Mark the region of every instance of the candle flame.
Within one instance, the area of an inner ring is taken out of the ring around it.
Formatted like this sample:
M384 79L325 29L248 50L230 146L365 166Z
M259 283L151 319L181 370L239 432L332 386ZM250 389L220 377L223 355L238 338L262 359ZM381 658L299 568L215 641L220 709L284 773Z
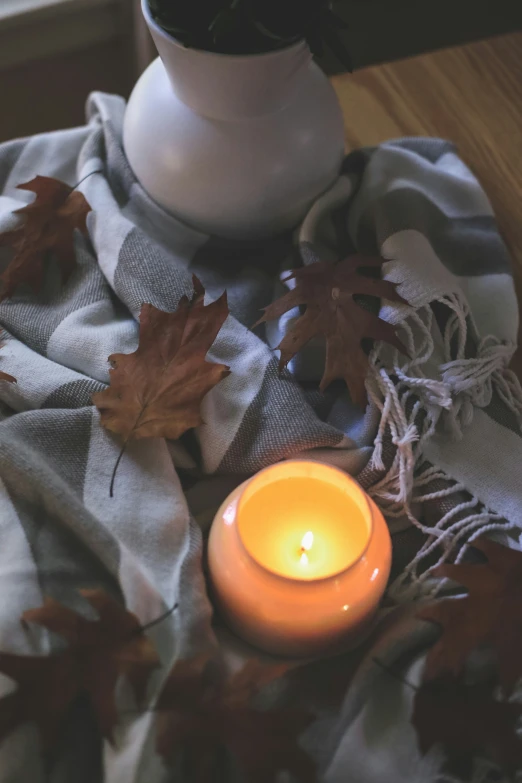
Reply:
M301 544L301 548L304 552L308 551L312 548L314 540L314 534L309 530L303 537Z
M312 547L314 540L314 536L312 532L308 531L303 537L301 544L300 554L300 565L307 566L309 561L307 553Z

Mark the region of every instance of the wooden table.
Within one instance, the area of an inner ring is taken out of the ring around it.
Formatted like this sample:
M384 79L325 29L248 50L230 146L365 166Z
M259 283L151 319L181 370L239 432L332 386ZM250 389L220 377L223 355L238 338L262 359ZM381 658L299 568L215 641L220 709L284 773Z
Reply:
M462 158L479 178L493 205L502 235L512 254L518 297L522 304L522 32L520 32L363 70L350 74L337 76L332 79L344 112L348 148L378 144L393 137L414 135L443 137L456 143ZM519 350L514 367L522 378L522 354Z

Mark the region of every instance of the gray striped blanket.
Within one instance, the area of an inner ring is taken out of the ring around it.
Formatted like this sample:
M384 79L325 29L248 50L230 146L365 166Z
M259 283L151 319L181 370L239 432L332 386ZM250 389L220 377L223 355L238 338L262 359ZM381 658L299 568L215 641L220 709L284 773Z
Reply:
M40 295L22 291L0 305L0 323L5 331L0 370L18 378L18 384L0 383L0 650L19 653L48 653L59 641L21 626L21 612L40 605L45 594L86 613L78 588L101 587L119 598L146 624L177 602L178 610L150 631L165 666L153 683L156 690L173 662L203 649L214 632L202 565L202 542L219 503L246 476L281 459L306 456L332 463L355 475L384 510L394 536L393 577L381 625L340 710L323 710L301 740L316 760L323 783L391 783L440 780L441 753L434 750L422 758L410 720L412 692L373 662L376 655L390 665L400 658L409 681L419 682L423 650L433 637L433 627L414 618L415 600L442 589L431 573L437 563L466 556L466 543L484 531L516 547L522 519L520 488L522 392L508 365L515 348L518 314L508 254L497 230L488 199L451 144L437 139L403 139L348 155L339 182L315 204L297 235L251 245L226 243L192 230L158 208L136 182L122 151L121 134L125 103L119 98L95 93L89 100L87 126L0 145L0 232L16 227L20 218L12 213L32 197L15 186L43 174L74 184L93 171L80 187L93 209L88 219L89 237L76 236L77 267L64 288L51 267ZM133 443L122 460L112 500L107 490L121 443L103 428L90 397L108 384L108 355L135 351L138 339L137 317L144 301L170 312L191 288L192 273L199 275L211 300L227 289L231 313L210 355L233 372L203 400L203 426L174 443L158 439ZM411 306L382 304L381 316L397 325L410 357L378 344L372 351L368 381L369 405L365 413L353 406L343 385L318 393L324 360L322 343L312 342L279 378L273 349L297 313L250 332L262 308L283 291L281 272L301 262L340 257L356 249L388 258L383 271ZM154 750L154 717L127 709L128 694L123 687L118 695L121 720L115 744L96 753L97 739L89 717L80 710L71 717L59 760L50 770L43 767L34 725L22 725L0 745L0 782L157 783L174 779ZM217 629L232 657L256 654ZM13 688L11 681L0 679L0 695Z

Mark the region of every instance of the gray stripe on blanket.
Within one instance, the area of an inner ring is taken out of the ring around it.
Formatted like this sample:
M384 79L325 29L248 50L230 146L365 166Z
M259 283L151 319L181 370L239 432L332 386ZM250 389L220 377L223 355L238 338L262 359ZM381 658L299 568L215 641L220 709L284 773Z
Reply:
M166 311L174 311L183 295L191 295L193 290L190 272L180 266L181 259L167 256L163 250L139 229L134 229L127 236L120 250L119 259L114 278L114 290L136 317L139 313L143 303L149 303ZM187 263L183 260L183 267Z
M137 180L127 160L122 147L122 142L115 129L111 121L107 120L104 124L106 159L106 174L111 186L112 192L121 208L129 201L132 186Z
M45 462L45 466L66 482L80 497L82 495L87 466L91 428L92 414L91 408L84 408L76 411L55 409L43 411L33 411L21 413L2 424L4 437L11 436L14 448L26 450L33 460Z
M483 410L486 414L498 424L508 429L512 432L522 437L521 428L521 424L515 413L510 410L502 401L496 390L494 390L492 400L489 406L485 407Z
M28 143L28 139L18 139L2 145L2 152L0 158L0 193L4 188L10 173L19 159Z
M59 600L66 596L67 605L85 611L85 604L78 594L79 589L100 588L118 596L115 580L103 566L98 557L81 541L76 532L70 529L51 511L43 506L41 501L33 502L19 496L11 498L28 542L37 570L39 584L43 594Z
M178 620L176 644L179 657L189 657L200 654L202 650L209 649L215 641L212 630L211 623L213 608L208 596L201 566L202 556L202 537L201 530L191 517L189 524L189 545L180 571L178 607L176 616Z
M88 137L81 150L78 157L78 172L81 172L87 163L91 160L103 160L105 139L104 132L104 128L100 126L98 129L94 130L92 134Z
M329 425L320 421L305 400L302 391L286 370L279 376L277 359L268 364L262 385L256 397L245 413L240 427L217 472L242 473L254 472L282 459L297 455L301 452L316 447L335 447L343 439L343 434Z
M372 255L380 252L380 247L392 234L405 230L415 230L423 233L429 240L437 256L453 274L472 277L489 274L512 273L510 257L498 231L494 218L487 216L459 218L449 218L429 199L419 191L411 188L404 188L391 191L377 201L370 204L361 218L357 233L357 245L359 252Z
M67 383L55 390L49 395L41 406L42 409L77 409L92 406L92 395L103 390L107 387L100 382L85 377L84 379Z
M117 575L120 563L120 546L111 531L97 521L84 505L84 489L91 434L92 410L86 407L78 411L42 411L21 413L3 422L0 431L0 475L13 501L18 495L39 509L47 509L79 540L85 542L103 568L103 573Z
M62 288L59 274L56 266L49 270L43 290L37 297L29 292L17 295L11 300L7 300L0 305L0 321L11 334L39 353L45 355L50 337L67 316L89 304L108 298L108 286L99 268L96 260L88 249L84 240L79 236L76 241L76 266L66 286Z

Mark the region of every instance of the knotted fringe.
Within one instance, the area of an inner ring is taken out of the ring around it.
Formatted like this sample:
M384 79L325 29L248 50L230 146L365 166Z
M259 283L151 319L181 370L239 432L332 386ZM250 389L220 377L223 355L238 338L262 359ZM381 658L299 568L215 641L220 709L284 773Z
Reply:
M468 544L487 531L511 529L515 526L467 494L466 488L437 468L427 464L422 451L440 424L455 438L462 438L462 431L472 423L474 407L485 408L492 402L494 392L516 417L522 430L522 386L508 366L515 350L515 344L507 345L491 336L480 339L467 305L458 295L452 294L437 300L450 309L442 337L443 364L434 366L435 341L433 336L434 314L430 306L420 308L401 325L401 337L411 358L407 359L396 350L378 343L370 358L370 372L367 382L369 398L379 409L381 416L371 466L386 474L369 489L370 495L378 502L388 519L406 519L426 535L426 540L415 557L391 586L390 595L394 600L401 601L434 594L439 591L442 583L431 576L434 569L451 557L458 563L467 549L465 545L455 558L455 552L459 544ZM413 511L424 504L464 493L468 499L457 503L433 526L425 526ZM396 449L391 467L386 468L383 458L383 443L389 437ZM476 355L470 358L465 356L471 340L476 347ZM384 350L388 351L384 360L382 355Z

